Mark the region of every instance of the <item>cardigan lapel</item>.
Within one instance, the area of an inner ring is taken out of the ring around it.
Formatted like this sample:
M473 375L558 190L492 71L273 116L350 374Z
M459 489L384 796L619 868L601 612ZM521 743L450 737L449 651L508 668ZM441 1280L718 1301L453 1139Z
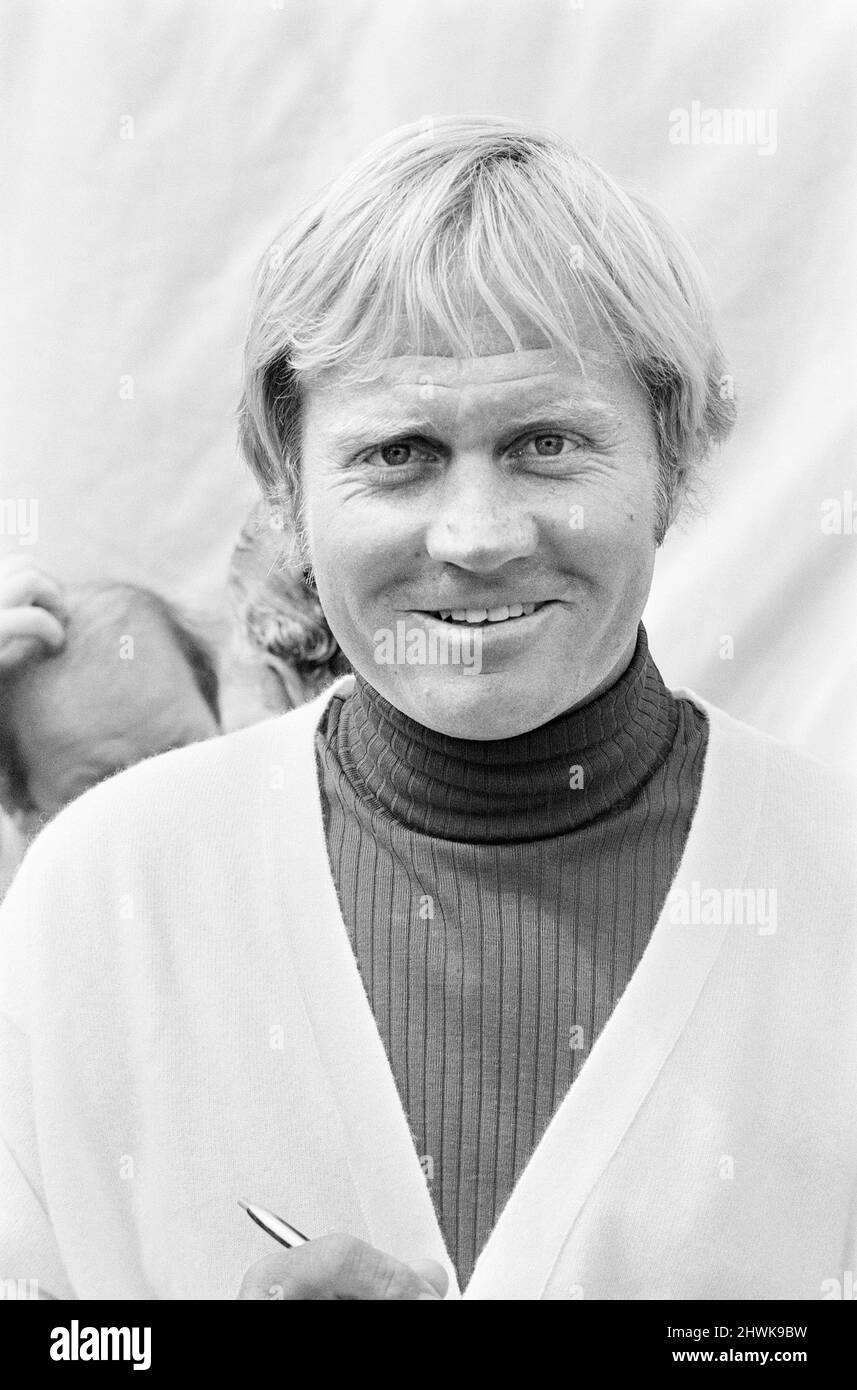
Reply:
M287 719L297 735L297 720L305 726L288 751L295 779L287 832L293 843L307 844L307 817L312 816L313 830L300 883L290 885L290 907L296 914L295 949L316 1046L343 1119L345 1154L373 1243L403 1259L427 1256L442 1262L450 1277L449 1299L542 1299L558 1257L583 1206L634 1119L688 1021L725 938L727 927L676 924L669 907L676 889L692 894L694 885L740 888L758 819L765 769L756 734L686 689L676 690L706 712L711 726L699 799L673 887L633 976L512 1191L462 1296L424 1177L399 1093L343 921L327 857L313 737L331 696L347 693L349 676ZM569 1297L568 1291L549 1292L549 1297Z
M741 887L758 820L764 768L758 747L748 730L686 689L674 692L691 700L708 714L710 730L700 795L678 871L644 954L580 1072L558 1108L511 1195L479 1259L464 1295L466 1299L513 1299L570 1298L572 1290L546 1289L554 1266L580 1212L625 1135L688 1022L729 928L675 923L670 906L678 889L692 895L694 882L703 887Z
M455 1268L446 1247L394 1077L342 917L328 860L313 741L322 713L333 696L347 693L352 677L344 677L310 704L287 716L283 729L291 734L287 755L292 790L285 820L271 827L273 864L290 863L289 847L304 846L299 874L289 883L290 947L298 967L314 1044L338 1110L342 1126L343 1163L349 1171L363 1214L368 1241L400 1259L433 1258L446 1268L450 1281L448 1300L461 1298Z

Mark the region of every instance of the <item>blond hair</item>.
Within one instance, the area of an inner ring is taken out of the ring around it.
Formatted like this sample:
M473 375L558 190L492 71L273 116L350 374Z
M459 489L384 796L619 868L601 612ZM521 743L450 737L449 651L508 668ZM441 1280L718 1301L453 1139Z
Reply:
M246 342L239 439L248 462L269 501L285 504L300 521L300 384L334 368L366 380L397 352L420 354L422 342L440 335L454 356L477 356L476 310L487 310L508 337L511 351L521 346L515 318L535 325L558 351L580 357L569 304L579 295L613 340L649 398L659 451L658 542L678 512L696 467L735 423L734 393L714 327L710 295L703 271L690 248L653 204L621 188L595 164L561 138L511 121L478 117L454 117L401 127L374 144L316 197L274 242L260 264Z

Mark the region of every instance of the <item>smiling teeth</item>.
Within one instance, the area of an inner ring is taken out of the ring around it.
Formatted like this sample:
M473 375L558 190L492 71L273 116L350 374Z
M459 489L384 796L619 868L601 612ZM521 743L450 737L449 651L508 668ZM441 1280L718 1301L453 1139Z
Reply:
M483 608L471 608L455 610L439 610L439 615L441 619L474 624L484 622L500 622L512 618L531 615L537 607L536 603L525 604L515 603L511 605L498 606L489 609Z

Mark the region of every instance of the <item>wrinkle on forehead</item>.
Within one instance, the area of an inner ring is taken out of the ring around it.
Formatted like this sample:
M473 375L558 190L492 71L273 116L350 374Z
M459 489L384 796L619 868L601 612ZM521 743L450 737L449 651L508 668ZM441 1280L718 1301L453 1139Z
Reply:
M430 384L437 389L459 389L472 386L523 386L566 375L568 370L577 370L577 364L564 360L552 349L537 349L521 352L482 355L468 358L441 356L403 356L389 359L378 382L379 386L391 387Z

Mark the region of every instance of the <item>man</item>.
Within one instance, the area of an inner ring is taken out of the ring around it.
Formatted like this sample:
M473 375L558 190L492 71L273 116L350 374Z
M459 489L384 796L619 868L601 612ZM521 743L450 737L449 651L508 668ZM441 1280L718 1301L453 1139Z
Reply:
M220 733L217 670L209 649L171 605L152 591L124 583L74 585L63 588L36 567L7 564L0 582L0 802L25 842L64 806L95 784L146 757Z
M242 440L270 503L290 510L330 628L354 670L308 706L223 739L147 762L84 797L37 841L6 905L2 926L6 1069L3 1275L36 1277L52 1297L335 1299L819 1298L857 1259L853 887L846 872L854 817L850 793L825 769L660 679L640 624L657 549L708 448L728 433L733 414L700 271L663 219L559 140L505 122L462 118L396 132L338 178L281 237L261 272L247 344ZM265 1205L312 1238L295 1249L276 1248L239 1209L242 1198Z

